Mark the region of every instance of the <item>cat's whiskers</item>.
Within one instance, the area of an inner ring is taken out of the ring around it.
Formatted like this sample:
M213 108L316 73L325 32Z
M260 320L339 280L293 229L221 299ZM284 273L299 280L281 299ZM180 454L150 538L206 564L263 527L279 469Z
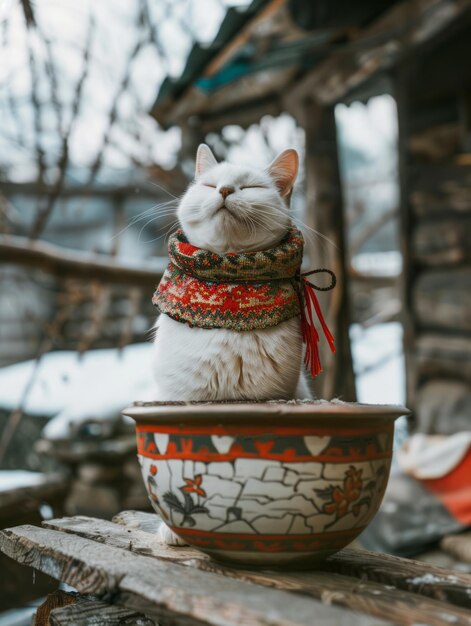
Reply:
M176 212L177 206L173 204L176 201L172 199L169 201L155 205L144 211L135 216L129 220L128 224L111 238L113 240L119 237L128 230L128 229L144 219L145 219L152 215L153 219L157 217L165 216L166 213L169 212L169 214Z

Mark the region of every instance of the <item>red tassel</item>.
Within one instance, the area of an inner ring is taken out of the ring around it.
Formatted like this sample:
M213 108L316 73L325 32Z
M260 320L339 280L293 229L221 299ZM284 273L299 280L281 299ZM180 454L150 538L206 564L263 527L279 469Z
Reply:
M315 292L315 287L304 277L302 277L303 283L304 299L304 303L302 307L301 321L303 340L306 345L305 362L306 369L308 369L313 377L317 376L322 370L319 351L319 334L315 326L313 318L313 308L322 327L325 336L328 342L332 353L335 353L334 337L328 328L323 316L322 311Z

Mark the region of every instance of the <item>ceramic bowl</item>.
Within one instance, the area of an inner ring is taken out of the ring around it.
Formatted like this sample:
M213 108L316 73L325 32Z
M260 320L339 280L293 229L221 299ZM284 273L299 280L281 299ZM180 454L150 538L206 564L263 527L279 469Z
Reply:
M272 566L303 563L314 566L321 560L349 544L364 530L378 510L388 481L392 454L394 419L409 412L404 407L321 402L268 402L264 403L137 403L123 412L136 420L138 454L146 487L153 507L169 527L189 544L217 559L239 564Z

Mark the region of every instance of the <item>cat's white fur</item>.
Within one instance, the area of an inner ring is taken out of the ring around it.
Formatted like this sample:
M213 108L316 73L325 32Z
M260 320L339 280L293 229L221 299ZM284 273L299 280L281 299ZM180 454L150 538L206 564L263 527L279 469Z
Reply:
M239 332L223 329L208 329L192 328L162 314L156 324L154 368L157 385L157 400L165 401L186 400L287 399L309 397L309 390L301 374L302 356L302 340L299 319L293 318L274 327L261 330ZM219 253L260 250L272 247L283 238L291 224L287 202L297 175L298 159L295 150L286 150L265 170L223 163L218 164L209 148L203 144L198 149L196 164L196 177L181 200L177 216L187 238L193 245ZM162 525L160 536L166 543L175 543L175 535ZM225 197L220 191L229 186L235 190Z

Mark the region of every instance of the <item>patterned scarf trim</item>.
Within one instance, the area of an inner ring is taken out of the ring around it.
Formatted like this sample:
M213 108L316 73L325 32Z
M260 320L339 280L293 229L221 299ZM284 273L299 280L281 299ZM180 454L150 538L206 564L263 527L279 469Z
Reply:
M312 317L312 309L316 312L330 345L333 349L333 338L326 327L314 291L316 287L300 274L304 241L300 231L292 227L284 239L275 247L261 251L237 253L217 254L190 244L180 229L170 237L168 247L170 262L152 298L152 302L159 310L175 320L196 327L208 329L223 328L235 331L247 331L275 326L301 314L303 338L307 345L306 354L306 365L314 377L321 369L317 346L319 338Z

